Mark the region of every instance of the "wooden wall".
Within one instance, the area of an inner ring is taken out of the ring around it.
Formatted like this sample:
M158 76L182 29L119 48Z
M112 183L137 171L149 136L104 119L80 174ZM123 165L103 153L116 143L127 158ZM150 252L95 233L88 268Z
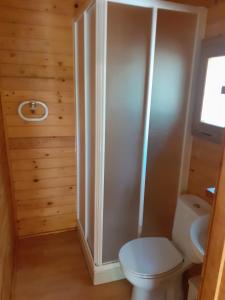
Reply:
M0 0L0 81L1 97L9 159L17 227L17 234L21 237L43 233L74 228L76 223L75 216L75 180L76 174L75 167L75 134L73 82L73 61L72 22L76 9L74 0ZM39 99L47 103L49 110L49 117L41 123L28 123L21 120L18 116L17 109L20 102L28 99Z
M206 200L210 202L211 198L205 190L210 187L215 187L219 176L222 153L223 148L222 146L194 136L193 140L191 160L189 177L189 181L188 192L197 195Z
M217 5L211 6L208 12L208 24L206 32L206 37L208 38L216 36L223 34L225 34L225 1L223 0L219 0Z
M5 145L3 133L3 125L1 116L2 114L0 108L0 300L9 300L10 298L12 278L13 269L14 261L14 239L13 224L11 196L10 184L8 166L5 148Z
M191 163L190 167L189 180L188 191L202 197L208 201L211 199L207 196L206 189L211 186L215 186L218 179L219 173L220 164L223 150L223 145L217 144L212 143L200 138L194 137L193 139L192 152ZM208 15L206 33L207 38L213 37L221 34L225 34L225 2L219 1L219 3L209 8Z
M225 187L225 150L223 156L223 160L221 164L220 175L217 187L217 191L215 204L213 208L210 225L209 232L209 236L207 248L206 255L204 259L204 264L202 278L202 284L200 291L199 300L225 300L225 207L224 203Z

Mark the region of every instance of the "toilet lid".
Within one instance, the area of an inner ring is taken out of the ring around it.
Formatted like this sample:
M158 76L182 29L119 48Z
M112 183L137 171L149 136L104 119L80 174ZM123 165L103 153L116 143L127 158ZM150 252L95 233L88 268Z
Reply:
M153 277L171 271L183 262L183 258L182 256L172 243L166 238L155 237L157 238L140 238L129 242L124 245L121 249L119 253L119 258L123 268L138 275L148 277Z

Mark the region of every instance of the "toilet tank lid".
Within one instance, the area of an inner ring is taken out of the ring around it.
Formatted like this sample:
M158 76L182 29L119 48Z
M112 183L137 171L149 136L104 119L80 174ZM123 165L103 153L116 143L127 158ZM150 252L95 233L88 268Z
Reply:
M207 214L209 214L211 210L211 206L204 200L201 198L195 195L191 194L184 194L180 196L178 200L182 202L188 207L195 213L199 216Z

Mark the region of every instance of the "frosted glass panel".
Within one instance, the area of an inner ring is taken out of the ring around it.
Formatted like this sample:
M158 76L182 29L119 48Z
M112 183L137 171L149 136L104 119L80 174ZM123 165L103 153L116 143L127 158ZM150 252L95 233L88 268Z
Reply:
M87 54L86 58L87 68L86 85L87 89L86 100L86 124L87 132L86 130L87 138L87 170L88 174L87 179L87 189L88 193L87 198L87 210L87 237L88 243L93 254L94 251L94 200L95 192L94 188L95 180L95 5L88 10L87 15L87 43L86 48Z
M139 201L142 155L146 87L149 45L151 21L151 10L132 6L109 3L108 12L107 62L106 108L106 137L105 160L104 213L103 236L103 262L108 262L118 259L118 252L121 246L126 242L137 237L138 225Z
M77 76L78 84L78 94L79 118L80 144L79 142L80 152L80 188L80 221L83 228L85 231L85 110L84 87L84 35L83 16L77 24L78 42L77 48L78 54L78 72Z
M177 12L159 10L156 43L156 52L154 70L153 87L150 120L150 126L148 156L148 163L145 198L144 221L144 235L151 236L166 236L170 237L172 229L173 219L176 205L178 190L181 160L181 156L188 91L190 76L190 69L192 58L196 20L195 15Z
M203 102L201 117L201 122L202 122L220 127L225 127L225 56L218 57L212 57L208 59L206 78L204 91Z

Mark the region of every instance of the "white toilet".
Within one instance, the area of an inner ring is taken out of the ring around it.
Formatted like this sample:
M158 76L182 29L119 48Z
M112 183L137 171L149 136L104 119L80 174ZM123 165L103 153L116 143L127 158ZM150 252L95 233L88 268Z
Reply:
M190 227L194 220L203 215L210 213L210 207L205 201L198 197L193 195L183 195L178 198L171 241L164 237L140 238L133 240L125 244L121 249L119 253L119 259L126 278L133 285L132 300L182 300L182 285L181 287L182 273L193 263L200 263L199 259L196 255L190 239Z

